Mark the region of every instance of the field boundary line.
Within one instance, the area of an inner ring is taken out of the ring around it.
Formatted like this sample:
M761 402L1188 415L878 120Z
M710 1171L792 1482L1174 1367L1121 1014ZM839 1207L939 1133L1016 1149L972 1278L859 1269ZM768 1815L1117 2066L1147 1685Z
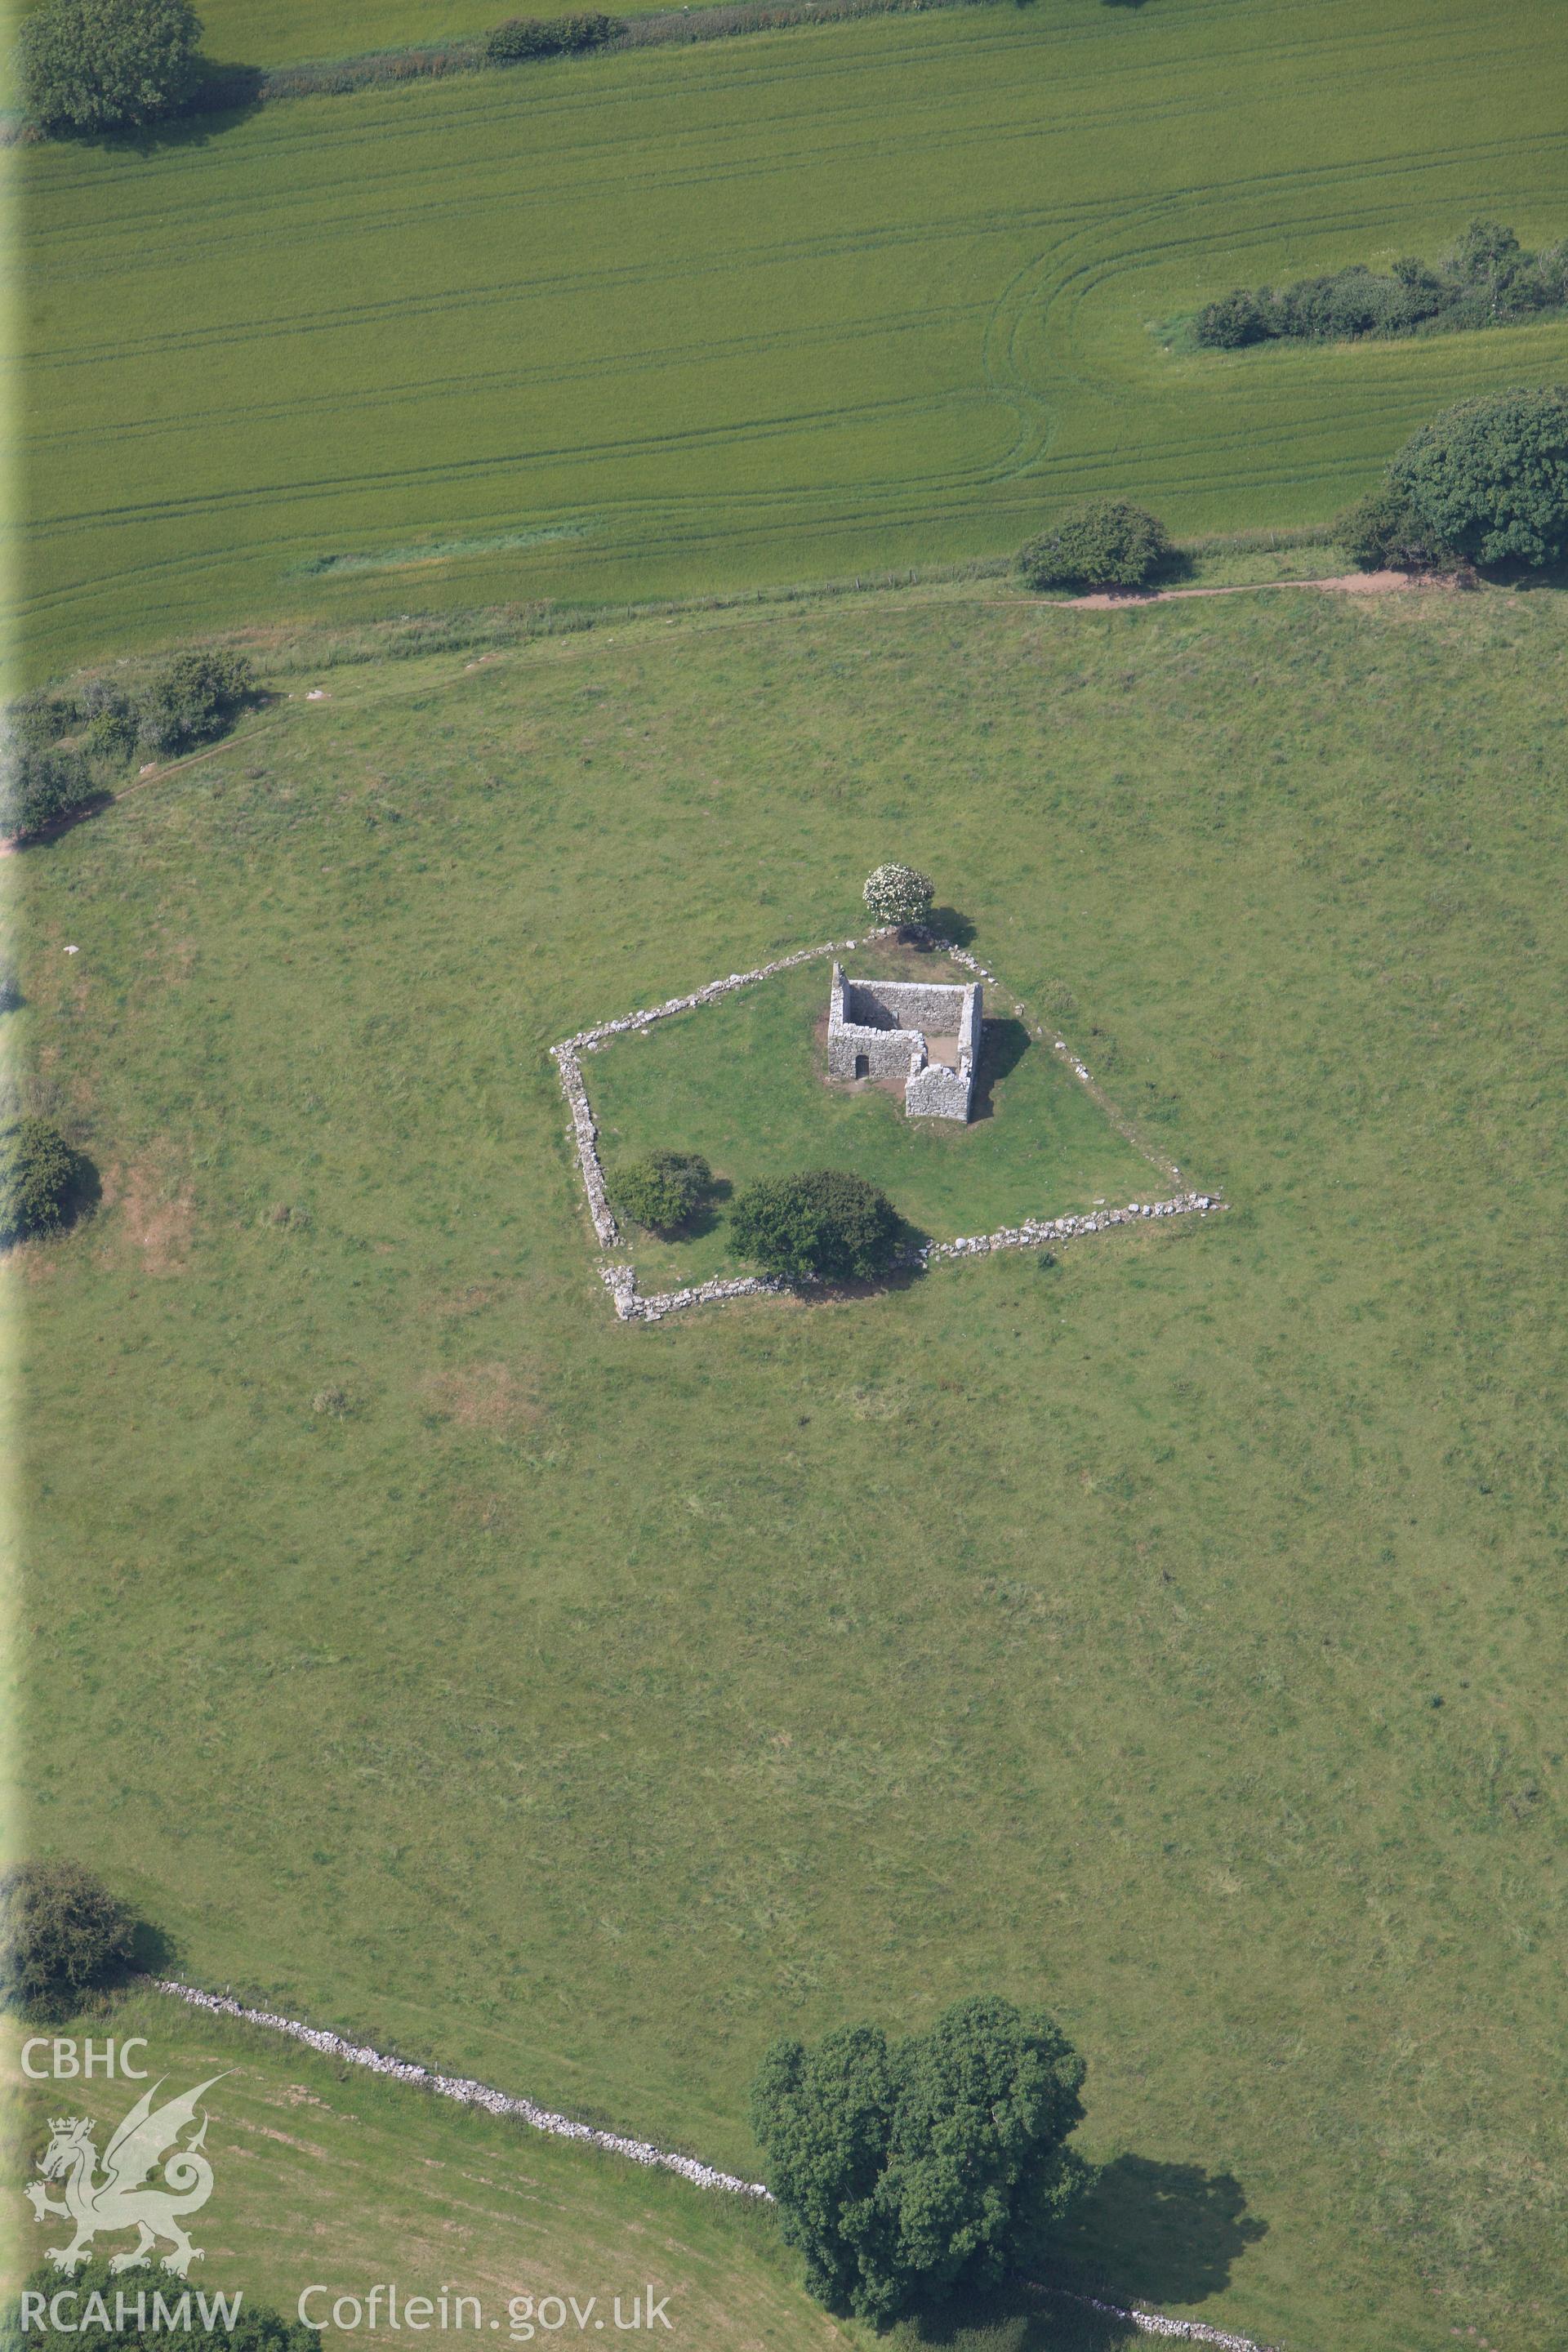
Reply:
M324 2054L500 2116L512 2116L550 2136L584 2143L650 2168L670 2170L700 2188L717 2189L773 2202L767 2188L651 2143L592 2126L470 2078L446 2075L413 2062L399 2060L331 2032L269 2011L246 2006L231 1996L208 1992L177 1979L152 1979L155 1989L191 2006L286 2035Z
M499 77L523 69L597 57L623 56L651 47L685 47L757 34L963 7L999 7L1002 0L710 0L706 6L657 9L616 22L616 30L581 47L510 58L491 57L485 34L267 66L218 65L198 84L192 101L170 119L176 122L198 122L234 113L247 113L308 98L350 96L374 89L401 90L415 83ZM64 143L16 110L0 116L0 148Z
M581 1055L599 1050L615 1036L647 1033L657 1022L710 1004L727 994L815 960L843 955L903 929L999 991L1003 984L985 964L959 945L920 926L882 925L856 937L804 949L746 971L731 973L691 992L580 1030L551 1048L570 1116L573 1142L588 1211L601 1250L607 1253L625 1240L609 1200L598 1150L598 1131L581 1067ZM923 1273L931 1264L1087 1235L1143 1220L1221 1212L1228 1205L1219 1194L1186 1190L1163 1200L1051 1219L1030 1218L985 1234L923 1244L906 1255L894 1271ZM655 1322L695 1306L724 1303L739 1297L789 1293L802 1285L770 1276L720 1276L679 1290L648 1295L639 1292L634 1265L623 1258L602 1264L599 1273L620 1320ZM1185 1181L1178 1166L1154 1150L1099 1087L1086 1065L1060 1035L1051 1035L1052 1047L1125 1142L1178 1188ZM1009 989L1014 1013L1043 1043L1047 1034Z
M542 2132L621 2156L646 2168L668 2170L700 2189L740 2195L772 2205L777 2200L764 2183L752 2182L656 2144L591 2126L471 2078L446 2075L416 2063L395 2059L368 2045L268 2010L247 2006L230 1995L210 1992L182 1980L152 1979L153 1989L195 2008L289 2037L324 2055L499 2116L515 2118ZM1073 2302L1132 2325L1141 2333L1167 2339L1200 2341L1224 2347L1224 2352L1267 2352L1254 2339L1134 2306L1123 2306L1080 2292L1025 2279L1031 2292Z

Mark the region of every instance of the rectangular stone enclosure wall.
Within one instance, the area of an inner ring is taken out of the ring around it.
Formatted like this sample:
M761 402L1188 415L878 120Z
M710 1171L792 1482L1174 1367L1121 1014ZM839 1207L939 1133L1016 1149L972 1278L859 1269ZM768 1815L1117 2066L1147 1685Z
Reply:
M981 986L848 980L837 961L832 969L827 1047L829 1074L844 1078L895 1076L904 1078L907 1115L969 1118L984 1013ZM927 1038L953 1039L952 1061L931 1059Z

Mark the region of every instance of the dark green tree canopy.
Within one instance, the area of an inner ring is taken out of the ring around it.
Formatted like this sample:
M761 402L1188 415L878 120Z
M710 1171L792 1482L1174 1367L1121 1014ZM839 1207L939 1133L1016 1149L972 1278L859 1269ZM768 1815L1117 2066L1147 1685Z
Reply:
M0 1877L0 1954L6 1998L12 2000L69 2000L127 1971L132 1958L134 1927L132 1916L91 1873L70 1862L57 1861L16 1864Z
M875 2026L843 2028L811 2051L787 2039L772 2046L753 2086L751 2112L789 2241L805 2252L810 2290L830 2306L880 2324L922 2302L995 2287L1008 2270L1034 2260L1089 2176L1083 2161L1065 2144L1082 2115L1083 2063L1048 2014L1021 2011L1005 1999L984 1996L952 2006L925 2032L891 2046Z
M712 1181L710 1166L701 1155L659 1150L614 1170L609 1187L614 1206L629 1220L657 1232L673 1232L687 1223L704 1200Z
M1088 589L1134 589L1148 584L1170 565L1172 544L1163 525L1154 516L1126 499L1100 499L1088 502L1066 514L1021 550L1017 563L1025 584L1037 590L1062 586Z
M222 735L256 691L251 666L247 656L225 648L195 648L174 655L154 674L144 691L140 703L140 733L144 747L167 756Z
M854 1173L827 1170L754 1183L737 1198L731 1219L732 1237L741 1255L771 1273L794 1277L815 1274L831 1280L868 1279L886 1271L896 1255L903 1232L898 1213L881 1192Z
M624 29L620 22L606 13L592 12L555 18L511 18L487 35L483 52L487 64L507 65L562 55L578 54L603 47Z
M1386 481L1337 517L1333 531L1358 567L1369 571L1386 569L1422 571L1442 567L1450 561L1450 551L1419 523L1405 496Z
M0 1135L0 1240L6 1243L56 1231L66 1223L81 1171L79 1158L53 1123L37 1117L24 1117Z
M55 131L91 131L136 127L177 110L188 102L199 79L200 23L188 0L49 0L22 26L17 51L25 105L35 122Z
M50 2264L41 2263L24 2283L22 2292L42 2295L44 2313L23 2325L21 2298L0 2311L0 2352L37 2352L41 2345L72 2352L85 2339L96 2352L168 2352L172 2331L156 2326L150 2292L138 2295L138 2283L150 2280L147 2270L128 2276L112 2269L110 2260L100 2256L68 2278ZM303 2323L252 2301L247 2294L229 2327L215 2313L211 2326L202 2324L199 2300L191 2315L191 2324L173 2334L181 2352L320 2352L321 2335ZM100 2299L107 2325L89 2317L94 2295ZM153 2274L173 2304L176 2284ZM54 2299L64 2289L67 2300L57 2309Z
M93 800L98 791L89 762L82 750L59 748L37 750L17 745L6 761L4 790L0 796L0 829L21 841L31 839Z
M1518 561L1539 569L1568 562L1568 385L1541 389L1518 389L1457 404L1415 434L1390 466L1389 485L1404 499L1422 530L1447 548L1485 564Z
M1199 345L1231 350L1271 339L1331 340L1405 336L1442 330L1470 329L1559 309L1568 302L1568 240L1535 252L1524 249L1511 227L1476 218L1447 253L1432 264L1414 256L1401 257L1384 276L1360 263L1279 288L1235 289L1198 312L1194 331Z

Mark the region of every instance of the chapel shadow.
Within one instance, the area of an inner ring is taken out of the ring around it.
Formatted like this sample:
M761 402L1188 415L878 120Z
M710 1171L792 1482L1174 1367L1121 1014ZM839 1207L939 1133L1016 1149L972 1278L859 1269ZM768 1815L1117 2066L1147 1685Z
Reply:
M1034 1043L1024 1022L1011 1016L985 1017L982 1026L981 1049L970 1113L971 1123L995 1116L992 1089L1016 1067Z

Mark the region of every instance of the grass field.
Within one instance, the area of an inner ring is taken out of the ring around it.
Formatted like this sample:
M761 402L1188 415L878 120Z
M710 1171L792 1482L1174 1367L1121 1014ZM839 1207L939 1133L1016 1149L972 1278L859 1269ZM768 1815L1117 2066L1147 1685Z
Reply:
M13 1042L103 1174L103 1205L68 1241L18 1255L28 1387L28 1780L34 1842L105 1866L175 1938L189 1971L744 2168L743 2085L767 2038L865 2014L909 2026L976 1986L1055 2005L1090 2060L1088 2146L1111 2168L1080 2249L1124 2289L1310 2352L1436 2352L1457 2325L1528 2352L1562 2301L1562 1580L1564 604L1550 592L1337 602L1303 591L1098 615L989 601L977 590L611 625L464 670L464 657L296 674L232 744L19 861L27 944ZM872 1302L747 1302L650 1331L615 1324L593 1269L548 1045L588 1022L854 927L859 877L889 854L922 865L1026 1003L1049 1005L1119 1098L1160 1103L1160 1144L1234 1202L1224 1219L961 1266Z
M635 1036L620 1037L582 1063L608 1169L660 1150L700 1150L721 1187L711 1206L682 1238L666 1242L631 1227L627 1251L644 1288L750 1270L730 1247L730 1189L823 1165L847 1169L879 1186L920 1237L943 1241L1011 1223L1088 1209L1097 1201L1165 1196L1171 1184L1126 1143L1058 1057L1008 1012L1005 990L992 990L971 1124L907 1118L900 1085L841 1086L826 1080L824 1037L829 965L817 961ZM858 950L846 966L851 975L965 982L972 975L943 960L884 942Z
M205 2254L188 2284L208 2294L236 2289L293 2317L301 2289L316 2282L333 2290L308 2305L322 2317L337 2294L364 2298L372 2285L395 2278L402 2298L451 2290L479 2298L484 2335L498 2316L502 2344L531 2339L510 2334L508 2303L525 2296L595 2296L613 2341L615 2296L626 2315L650 2284L668 2297L669 2341L702 2352L731 2352L739 2344L775 2352L830 2352L856 2342L804 2294L769 2216L737 2198L703 2196L679 2180L611 2158L590 2156L517 2125L385 2082L238 2023L195 2015L165 1997L135 1993L60 2028L79 2037L146 2037L138 2063L174 2095L220 2075L205 2103L215 2193L191 2231ZM21 2162L6 2173L26 2177L47 2138L50 2114L87 2114L112 2126L143 2088L119 2081L22 2084L16 2060L20 2033L7 2023L8 2088ZM61 2234L58 2219L39 2227L26 2211L5 2230L5 2267L35 2264ZM406 2342L384 2324L332 2340ZM161 2275L122 2282L174 2292Z
M248 121L173 131L143 152L52 147L14 155L32 279L23 326L28 516L18 548L31 667L268 614L363 614L538 595L608 600L1004 551L1068 496L1108 487L1152 500L1179 531L1320 521L1363 486L1414 425L1456 395L1564 373L1568 321L1398 344L1172 356L1150 328L1225 287L1441 246L1478 207L1501 215L1532 245L1562 236L1568 141L1558 100L1559 8L1531 0L1480 16L1462 0L1329 0L1306 14L1283 0L1163 0L1143 10L1048 0L1039 5L876 21L266 109ZM349 554L361 568L301 569Z
M937 2328L903 2327L879 2338L857 2325L837 2323L805 2295L771 2213L743 2199L702 2193L678 2180L387 2082L236 2021L198 2016L167 1998L132 1991L53 2024L79 2040L145 2037L134 2061L174 2095L219 2075L205 2103L216 2188L192 2232L205 2254L188 2280L195 2293L234 2293L293 2317L301 2288L327 2285L306 2307L321 2317L341 2293L362 2301L382 2285L379 2322L326 2334L325 2341L406 2346L410 2327L386 2326L384 2288L394 2272L403 2308L413 2294L477 2299L481 2336L540 2345L599 2335L590 2315L584 2328L537 2324L540 2304L552 2294L598 2312L613 2342L617 2294L624 2319L640 2301L645 2326L623 2332L698 2352L1122 2352L1137 2339L1130 2326L1055 2298L1012 2294L971 2326L957 2313ZM66 2109L112 2128L142 2087L121 2081L26 2082L16 2061L24 2027L5 2021L3 2130L8 2180L28 2177L49 2136L49 2116ZM0 2292L8 2292L60 2235L56 2219L41 2228L24 2213L0 2238ZM121 2284L174 2294L170 2281L144 2273ZM647 2318L648 2289L664 2301L667 2327ZM452 2333L476 2333L471 2306Z

